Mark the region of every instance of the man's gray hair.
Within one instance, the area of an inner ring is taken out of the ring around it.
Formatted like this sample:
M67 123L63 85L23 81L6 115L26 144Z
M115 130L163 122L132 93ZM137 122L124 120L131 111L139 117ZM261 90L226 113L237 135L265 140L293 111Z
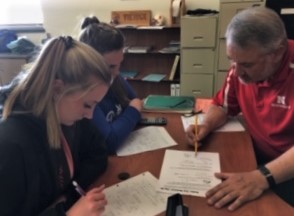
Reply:
M264 52L269 52L274 50L278 48L282 44L287 46L287 36L284 24L280 18L277 13L270 9L263 7L252 7L244 10L235 15L229 24L227 28L226 35L227 40L242 48L248 47L252 45L257 45L263 48Z

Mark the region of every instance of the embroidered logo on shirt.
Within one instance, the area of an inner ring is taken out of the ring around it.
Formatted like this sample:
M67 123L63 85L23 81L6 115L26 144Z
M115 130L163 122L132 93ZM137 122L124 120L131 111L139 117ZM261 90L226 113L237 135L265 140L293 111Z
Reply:
M110 122L114 121L115 117L120 115L122 111L122 108L120 104L116 104L115 106L116 110L111 110L107 113L106 117L106 121L109 122Z
M286 96L280 96L278 95L276 99L276 103L272 103L272 107L279 107L287 109L290 109L290 106L286 104Z

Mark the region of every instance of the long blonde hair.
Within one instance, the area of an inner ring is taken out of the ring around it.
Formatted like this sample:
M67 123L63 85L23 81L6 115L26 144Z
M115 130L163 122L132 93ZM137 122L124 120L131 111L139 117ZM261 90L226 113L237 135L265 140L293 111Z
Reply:
M3 119L7 119L12 114L15 104L18 103L25 111L30 113L45 120L47 128L47 133L49 145L53 148L60 148L61 128L57 111L56 112L54 97L54 81L58 79L62 80L68 88L65 94L69 94L75 91L86 91L97 85L97 80L110 86L111 78L111 74L108 66L105 62L103 57L92 48L84 43L76 41L70 37L59 37L52 39L44 46L36 60L25 74L18 77L19 81L5 103L3 113Z

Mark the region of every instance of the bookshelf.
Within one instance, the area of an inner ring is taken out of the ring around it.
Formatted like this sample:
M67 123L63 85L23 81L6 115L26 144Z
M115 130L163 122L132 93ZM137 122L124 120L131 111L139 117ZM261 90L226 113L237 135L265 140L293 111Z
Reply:
M168 26L170 27L156 28L142 28L138 27L124 28L120 28L126 38L124 60L121 65L121 71L136 71L137 75L132 78L127 78L132 87L134 88L140 98L144 98L151 94L170 95L170 90L171 84L180 83L180 67L176 67L175 75L173 80L169 80L170 75L175 59L175 55L180 55L180 51L178 52L173 48L171 52L162 52L162 49L172 46L180 41L180 26ZM166 77L159 82L145 81L141 79L150 74L162 74ZM127 52L130 47L150 47L149 51L142 50L142 52L138 51Z

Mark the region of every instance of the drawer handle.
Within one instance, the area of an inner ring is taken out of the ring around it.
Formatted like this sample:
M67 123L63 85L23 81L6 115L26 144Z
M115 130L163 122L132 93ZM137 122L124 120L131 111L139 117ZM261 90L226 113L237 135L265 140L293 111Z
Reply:
M196 40L203 40L203 36L194 36L193 39Z
M203 67L203 65L201 64L193 64L193 67L198 68Z
M201 94L201 90L192 90L192 93L196 95Z

